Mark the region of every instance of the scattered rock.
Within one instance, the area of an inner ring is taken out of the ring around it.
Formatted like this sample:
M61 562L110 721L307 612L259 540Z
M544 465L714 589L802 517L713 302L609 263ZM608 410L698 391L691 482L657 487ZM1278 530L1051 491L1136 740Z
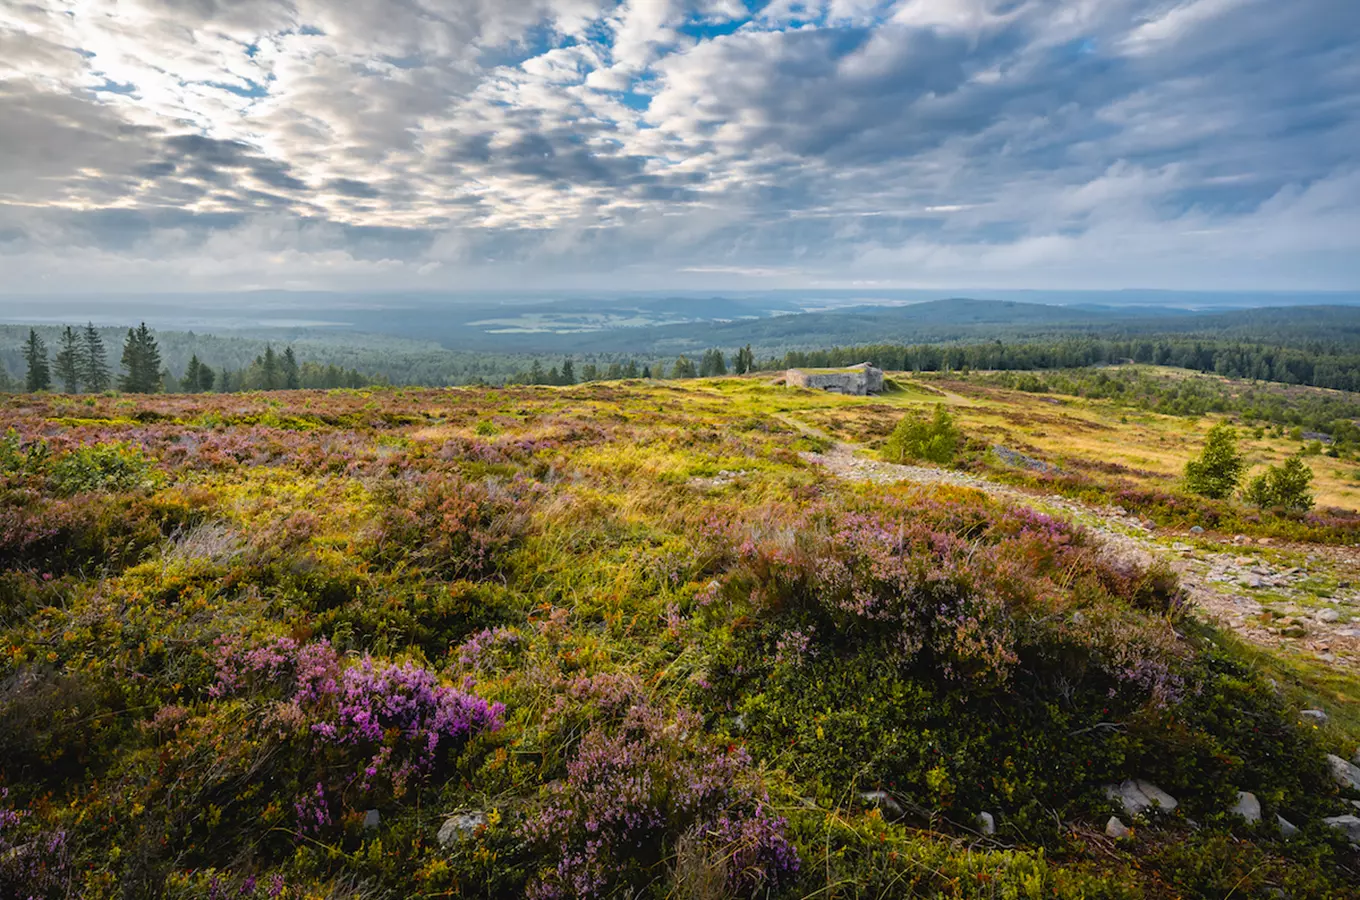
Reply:
M995 820L991 813L985 811L978 814L978 827L982 834L987 835L994 835L996 832Z
M1301 638L1307 635L1307 630L1301 623L1295 623L1283 628L1280 632L1282 636L1292 638Z
M1345 834L1347 838L1353 842L1360 842L1360 817L1353 815L1343 815L1334 817L1324 818L1323 823Z
M1329 720L1327 713L1319 709L1305 709L1300 712L1300 718L1308 723L1316 725L1325 725Z
M1131 832L1127 826L1117 817L1112 816L1108 821L1105 828L1105 835L1116 840L1120 840L1128 838Z
M1108 785L1105 789L1106 796L1111 800L1122 805L1126 812L1131 816L1136 816L1155 808L1165 812L1173 811L1178 804L1174 798L1156 786L1144 780L1135 779L1126 781L1119 785Z
M1277 814L1276 819L1282 834L1286 838L1295 836L1299 833L1299 829L1281 815Z
M440 845L447 848L452 846L461 840L473 834L480 828L486 825L488 821L486 814L478 809L455 814L446 819L439 830L437 838Z
M1249 792L1238 792L1237 802L1231 811L1245 820L1250 824L1260 823L1262 817L1260 803L1256 796Z
M883 814L884 818L892 821L902 818L905 813L900 804L886 791L874 791L862 792L859 796L864 803L876 808Z
M1360 768L1336 755L1328 754L1327 759L1332 771L1333 780L1343 789L1360 790Z
M378 828L380 823L380 812L376 809L370 809L366 811L363 823L363 827L370 830Z
M1331 623L1340 620L1340 614L1338 610L1329 608L1325 608L1315 613L1315 618L1319 621L1325 623Z
M992 449L995 456L1005 465L1044 472L1058 472L1062 471L1060 467L1032 457L1027 456L1009 448L996 444Z
M1190 531L1193 534L1199 535L1205 533L1205 529L1201 526L1196 525L1191 528Z

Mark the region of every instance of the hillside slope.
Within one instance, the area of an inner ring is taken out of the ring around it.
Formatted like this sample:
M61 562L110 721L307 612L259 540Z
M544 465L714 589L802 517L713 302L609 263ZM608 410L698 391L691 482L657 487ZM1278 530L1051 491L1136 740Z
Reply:
M876 446L883 425L913 406L973 401L950 386L921 385L880 399L846 398L737 379L549 388L81 398L9 396L0 415L0 589L0 897L1088 897L1358 896L1356 853L1343 829L1360 791L1341 786L1328 752L1350 758L1360 737L1343 696L1359 682L1344 667L1304 672L1294 659L1245 646L1188 607L1171 566L1117 552L1073 510L957 483L836 477L823 460L847 430ZM1324 520L1246 523L1248 530L1347 543L1356 524L1340 513ZM1131 807L1147 793L1175 798L1174 810ZM1299 717L1301 703L1325 702L1332 722ZM1194 513L1236 525L1224 509L1199 506ZM1011 426L1032 428L1031 410L1017 410Z

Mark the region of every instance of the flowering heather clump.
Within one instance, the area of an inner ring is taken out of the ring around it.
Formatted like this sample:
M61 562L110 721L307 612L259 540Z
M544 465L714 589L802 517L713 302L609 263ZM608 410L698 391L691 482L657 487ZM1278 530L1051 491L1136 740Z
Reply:
M785 834L785 821L773 811L744 750L714 747L703 740L700 718L687 710L671 715L653 706L639 703L629 709L615 732L598 725L583 737L564 779L548 787L544 806L521 826L521 834L557 862L551 869L541 871L529 895L537 899L604 897L650 881L686 833L700 834L709 854L726 860L727 889L737 896L754 896L778 887L799 871L799 857Z
M69 852L66 831L34 831L21 835L19 831L29 814L0 805L0 897L33 898L64 896L69 892ZM0 804L4 804L9 794L8 788L0 788Z
M380 663L368 657L346 667L325 640L301 645L289 638L280 638L243 650L230 640L219 647L216 684L209 690L212 696L272 694L304 714L310 733L325 747L357 749L366 758L350 780L367 792L385 783L396 796L404 793L411 778L431 773L444 752L479 734L500 729L505 708L439 682L433 673L412 663Z

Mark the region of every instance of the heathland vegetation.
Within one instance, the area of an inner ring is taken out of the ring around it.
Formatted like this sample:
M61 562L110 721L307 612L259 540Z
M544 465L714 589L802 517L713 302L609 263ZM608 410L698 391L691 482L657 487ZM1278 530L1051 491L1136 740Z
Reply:
M1177 537L1199 527L1201 541L1306 540L1315 554L1360 538L1360 504L1347 499L1353 444L1314 457L1318 510L1195 495L1181 475L1222 415L1165 415L1119 399L1007 389L980 375L897 373L883 398L852 398L778 387L766 376L448 390L380 389L213 394L10 394L0 416L0 819L0 895L27 897L1120 897L1357 896L1357 856L1341 823L1358 793L1338 780L1360 737L1356 670L1241 640L1202 619L1166 562L1114 552L1104 530L1039 510L1052 497L1122 505ZM836 477L823 463L838 441L1034 495L1033 505L964 486ZM1249 490L1262 465L1307 445L1238 415L1231 453ZM1176 798L1175 809L1141 808L1107 789L1139 779ZM1337 579L1313 588L1350 603ZM1225 396L1257 389L1219 380ZM1149 379L1196 377L1146 370Z

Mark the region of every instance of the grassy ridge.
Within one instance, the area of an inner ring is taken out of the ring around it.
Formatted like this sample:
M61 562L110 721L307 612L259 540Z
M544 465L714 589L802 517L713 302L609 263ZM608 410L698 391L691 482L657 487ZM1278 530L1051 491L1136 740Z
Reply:
M799 454L826 445L799 424L867 434L915 403L979 404L949 385L915 385L880 402L778 389L750 379L493 390L299 392L259 395L7 399L0 425L15 431L0 457L0 895L67 896L995 897L1356 896L1354 853L1319 820L1345 808L1322 757L1356 735L1299 726L1293 705L1320 681L1300 672L1277 694L1265 661L1183 617L1173 577L1107 556L1083 529L961 488L855 486L827 480ZM1151 779L1182 801L1175 815L1136 825L1136 839L1116 844L1100 835L1112 808L1101 785L1133 776ZM1226 814L1239 789L1304 827L1295 840ZM994 815L997 834L980 834L978 813Z

